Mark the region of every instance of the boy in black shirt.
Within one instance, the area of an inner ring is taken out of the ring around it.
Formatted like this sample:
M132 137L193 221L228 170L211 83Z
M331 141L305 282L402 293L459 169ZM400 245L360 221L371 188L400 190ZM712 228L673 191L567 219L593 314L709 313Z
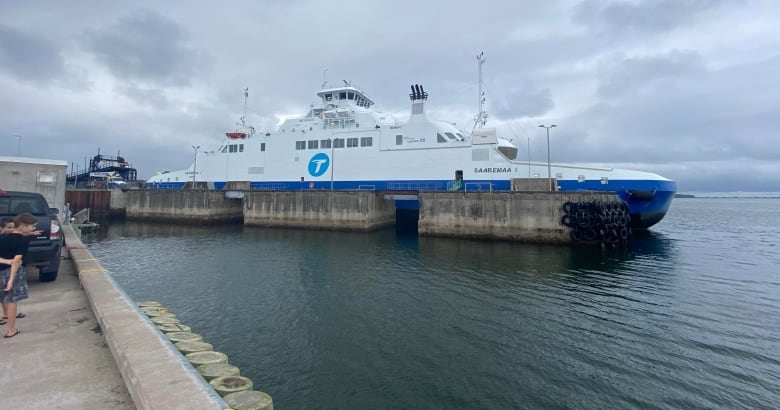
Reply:
M19 332L15 325L17 312L17 302L24 299L28 298L27 286L24 269L22 265L23 256L27 253L28 243L25 235L35 230L37 221L35 217L27 212L17 216L15 223L15 231L0 236L0 288L0 300L8 317L8 324L4 338L10 338L16 336Z

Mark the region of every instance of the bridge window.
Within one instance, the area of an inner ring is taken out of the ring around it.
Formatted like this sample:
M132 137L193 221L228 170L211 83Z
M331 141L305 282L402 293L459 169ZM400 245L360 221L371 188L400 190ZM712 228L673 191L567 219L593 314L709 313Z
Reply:
M325 101L331 101L332 99L332 94L329 93L324 95Z
M230 153L234 153L238 151L237 149L237 145L233 144L229 146L229 151Z
M396 145L402 145L403 143L403 135L396 135Z
M328 149L331 148L331 140L329 139L322 139L324 140L320 140L320 147L324 149Z
M344 139L335 139L334 138L333 143L334 148L344 148Z
M305 150L306 148L306 141L296 141L296 150Z
M348 92L347 94L347 98L350 100L354 100L354 93L352 92Z
M237 152L244 152L244 144L239 144L238 147L239 151Z
M308 149L318 149L319 140L309 140L308 143Z
M442 133L437 133L437 142L440 143L445 143L448 141L440 134Z
M448 138L452 140L456 140L457 139L453 133L447 132L445 134Z
M361 137L360 140L360 145L361 147L365 147L372 146L372 137Z
M348 97L346 97L346 92L340 92L339 94L339 98L340 100L344 100Z
M264 142L260 144L260 149L261 151L265 151L266 149L266 142L265 144Z
M356 138L348 138L347 141L347 147L358 147L358 138L354 137Z

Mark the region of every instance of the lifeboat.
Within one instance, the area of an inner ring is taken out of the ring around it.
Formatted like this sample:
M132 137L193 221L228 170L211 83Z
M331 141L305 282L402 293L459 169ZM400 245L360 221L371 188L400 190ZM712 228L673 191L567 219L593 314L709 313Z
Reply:
M245 139L247 135L246 133L240 132L228 132L224 134L231 139Z

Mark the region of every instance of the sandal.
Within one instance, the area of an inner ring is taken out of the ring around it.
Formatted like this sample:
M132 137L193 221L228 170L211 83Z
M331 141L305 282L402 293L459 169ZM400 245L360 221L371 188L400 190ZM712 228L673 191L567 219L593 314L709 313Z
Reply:
M0 325L5 325L7 322L7 318L2 318L4 319L0 320Z
M26 314L19 312L16 316L16 318L25 318L26 316ZM0 325L5 324L5 322L8 318L7 316L3 316L2 319L2 323L0 323Z
M9 334L4 335L4 338L11 338L19 334L21 330L17 329L16 328L16 332L12 334L9 335Z

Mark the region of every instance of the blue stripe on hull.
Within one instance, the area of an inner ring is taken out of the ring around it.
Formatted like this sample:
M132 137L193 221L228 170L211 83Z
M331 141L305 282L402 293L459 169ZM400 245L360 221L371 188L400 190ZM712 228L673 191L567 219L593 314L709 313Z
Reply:
M582 182L574 180L558 180L559 191L607 191L616 192L619 197L628 203L634 228L648 228L661 220L666 213L676 192L676 182L660 180L611 180L606 183L591 180ZM420 190L447 190L452 185L452 180L409 180L407 181L333 181L332 186L330 181L306 181L250 182L250 188L256 190L331 190ZM464 181L465 189L469 191L510 191L512 181L506 180ZM152 189L181 189L185 182L164 182L162 183L147 183L146 187ZM644 191L652 194L650 200L639 200L629 197L629 192L636 190ZM420 204L416 201L405 200L396 204L405 209L418 209ZM215 189L223 189L226 182L214 182Z

